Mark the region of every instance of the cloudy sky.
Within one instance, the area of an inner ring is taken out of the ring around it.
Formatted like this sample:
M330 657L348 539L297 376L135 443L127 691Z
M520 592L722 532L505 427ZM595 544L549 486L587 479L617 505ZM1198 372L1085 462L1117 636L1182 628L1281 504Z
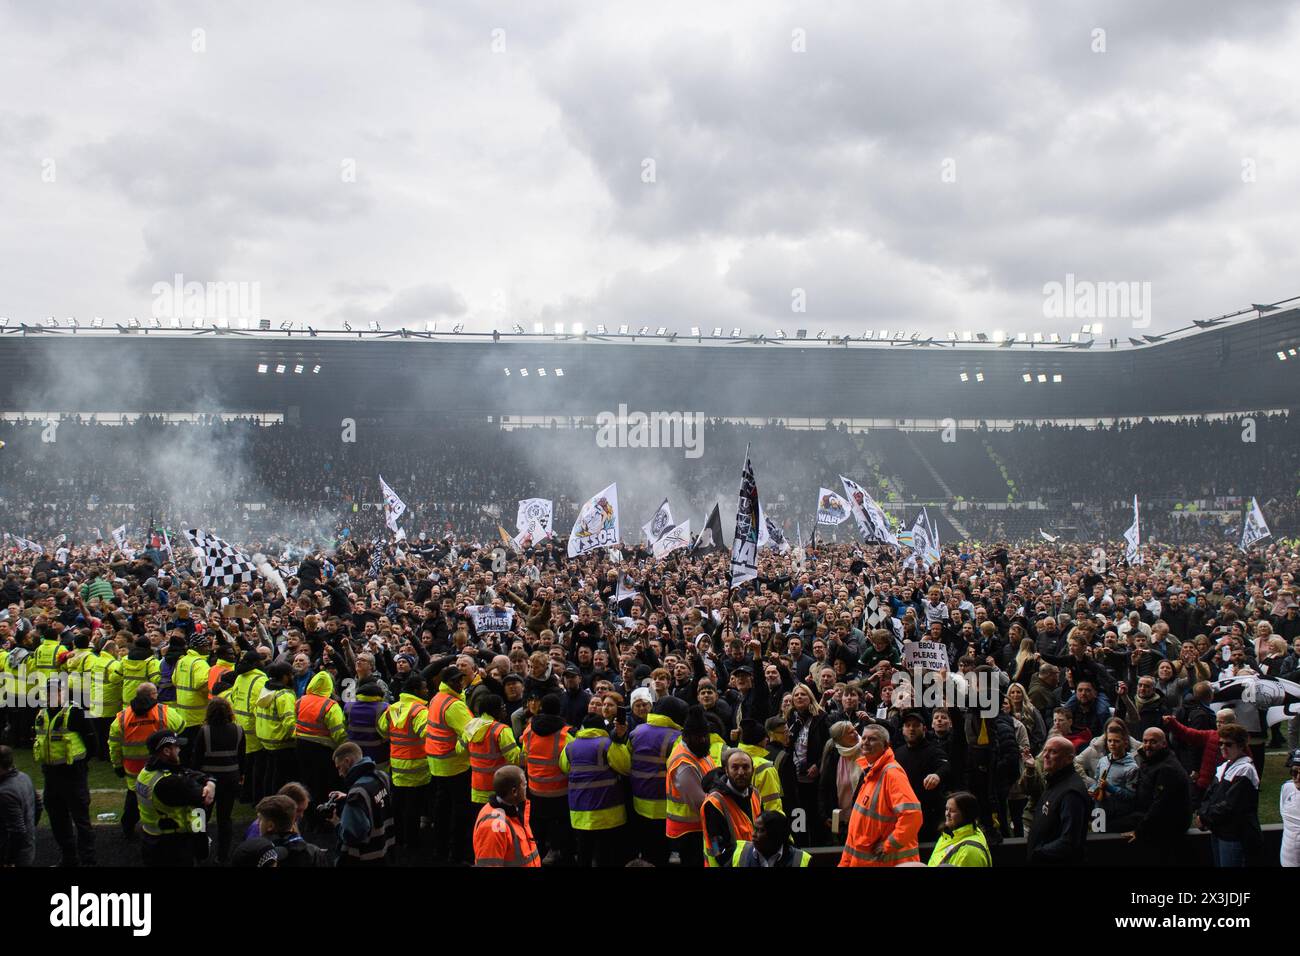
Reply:
M12 321L150 315L158 281L257 282L262 316L326 327L378 319L387 328L462 321L469 330L561 323L742 327L746 333L804 326L854 334L872 328L1076 331L1078 319L1045 319L1043 285L1051 281L1150 282L1153 330L1300 293L1300 16L1290 2L1043 2L581 3L84 3L5 1L0 12L0 313ZM1126 335L1128 321L1109 321L1105 335Z

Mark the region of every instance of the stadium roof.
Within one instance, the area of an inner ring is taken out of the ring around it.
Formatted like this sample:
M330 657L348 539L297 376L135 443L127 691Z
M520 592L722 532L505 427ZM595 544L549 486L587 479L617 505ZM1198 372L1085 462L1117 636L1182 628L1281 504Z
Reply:
M1135 335L1132 347L1095 343L995 344L900 341L750 339L639 336L386 333L186 332L127 328L126 333L10 328L0 339L0 409L7 411L282 411L305 420L412 415L590 415L627 405L631 410L701 412L708 416L769 418L958 419L1097 418L1245 411L1296 406L1300 382L1300 308L1264 309L1245 321L1226 317L1197 323L1184 334Z

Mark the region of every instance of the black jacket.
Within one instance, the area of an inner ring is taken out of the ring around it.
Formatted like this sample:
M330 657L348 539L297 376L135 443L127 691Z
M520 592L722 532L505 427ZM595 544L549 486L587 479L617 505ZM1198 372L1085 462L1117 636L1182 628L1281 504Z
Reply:
M1071 765L1058 771L1047 778L1045 790L1035 807L1033 818L1026 836L1027 863L1032 864L1051 864L1078 865L1084 861L1086 839L1091 817L1091 800L1084 783Z
M922 808L923 821L919 836L920 842L931 842L937 838L938 830L944 821L944 810L947 792L951 789L950 768L944 748L927 736L916 747L906 743L901 747L894 749L895 759L904 770ZM931 774L939 775L940 785L932 790L926 790L922 782Z
M1191 823L1190 781L1187 774L1170 749L1166 748L1145 762L1139 770L1135 802L1135 814L1125 828L1136 831L1138 844L1171 854L1185 843L1187 831Z
M1256 854L1261 847L1262 837L1258 815L1259 789L1248 775L1240 775L1230 781L1225 781L1216 774L1216 779L1211 783L1202 800L1199 812L1202 824L1215 836L1224 840L1243 842L1248 854ZM1250 760L1248 756L1237 760Z

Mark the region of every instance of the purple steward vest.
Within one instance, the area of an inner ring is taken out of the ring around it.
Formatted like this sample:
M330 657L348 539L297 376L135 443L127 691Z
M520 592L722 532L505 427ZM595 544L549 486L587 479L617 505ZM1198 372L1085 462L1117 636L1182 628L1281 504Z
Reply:
M681 731L671 728L642 724L633 729L629 739L631 750L631 783L633 796L645 800L666 801L666 769L668 758L674 744L681 735Z
M614 807L622 803L622 794L618 784L618 775L608 764L607 755L611 742L608 737L576 738L567 745L566 752L570 766L568 789L568 802L571 811L590 812Z
M387 705L384 701L353 700L344 704L346 719L346 731L348 740L356 743L362 748L363 754L379 764L389 761L388 744L377 731L377 721L380 714L386 709Z

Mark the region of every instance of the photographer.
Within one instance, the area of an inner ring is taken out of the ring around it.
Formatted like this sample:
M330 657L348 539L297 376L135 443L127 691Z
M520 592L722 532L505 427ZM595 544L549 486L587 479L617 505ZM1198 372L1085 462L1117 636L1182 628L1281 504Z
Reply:
M331 792L328 802L317 808L320 815L336 825L339 848L338 866L382 866L389 864L395 842L391 787L388 775L376 768L373 760L364 756L359 746L351 741L339 746L334 753L335 766L347 790Z

